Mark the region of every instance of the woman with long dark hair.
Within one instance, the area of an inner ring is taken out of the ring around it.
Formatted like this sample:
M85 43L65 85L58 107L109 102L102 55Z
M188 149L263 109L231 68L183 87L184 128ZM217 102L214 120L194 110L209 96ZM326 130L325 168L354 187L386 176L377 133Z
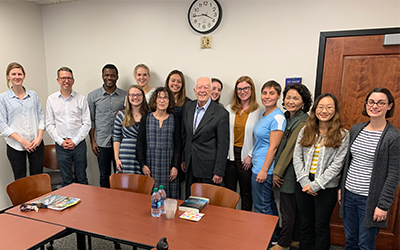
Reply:
M341 204L340 211L340 215L343 219L343 224L346 238L345 249L375 249L375 239L381 228L387 227L389 209L393 201L396 188L400 180L400 131L385 119L394 116L395 101L390 91L385 88L375 88L366 97L362 114L370 118L368 122L355 124L350 131L350 146L348 150L343 171L340 188L338 195L338 199Z
M340 116L340 112L336 96L326 93L317 97L311 110L309 117L307 118L305 127L299 133L293 155L293 163L297 181L295 189L296 202L299 210L301 223L300 244L300 250L330 250L330 230L329 223L336 201L339 176L347 150L349 138L347 130L343 127Z

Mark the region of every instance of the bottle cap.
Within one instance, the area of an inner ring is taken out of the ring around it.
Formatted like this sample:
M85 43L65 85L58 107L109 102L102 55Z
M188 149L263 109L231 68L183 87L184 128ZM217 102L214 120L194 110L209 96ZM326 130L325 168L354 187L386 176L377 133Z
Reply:
M154 192L158 192L158 188L154 188L153 191Z
M165 187L163 185L159 185L159 189L163 189Z

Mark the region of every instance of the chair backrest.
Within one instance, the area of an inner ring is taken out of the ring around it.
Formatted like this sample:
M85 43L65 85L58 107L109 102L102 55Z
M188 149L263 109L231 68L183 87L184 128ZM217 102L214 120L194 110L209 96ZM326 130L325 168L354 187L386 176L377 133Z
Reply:
M191 185L191 195L194 196L198 196L208 198L210 201L209 205L223 206L221 207L235 208L239 199L239 194L229 189L211 184L195 183Z
M9 197L13 205L16 206L45 194L49 193L52 191L50 179L49 175L45 174L38 174L19 179L7 185L6 190Z
M44 167L50 169L56 170L60 169L60 168L58 164L58 160L57 160L55 144L50 144L52 145L45 145L44 162Z
M125 190L127 191L146 194L151 194L152 192L155 181L152 177L136 174L120 173L116 173L111 175L110 176L110 188L113 189Z

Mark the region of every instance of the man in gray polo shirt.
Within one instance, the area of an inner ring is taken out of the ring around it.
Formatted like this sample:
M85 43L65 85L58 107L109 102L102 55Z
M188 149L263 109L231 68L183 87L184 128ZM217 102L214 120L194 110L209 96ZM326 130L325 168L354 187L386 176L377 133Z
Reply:
M111 174L111 162L115 173L116 167L114 157L112 138L115 118L118 111L124 109L124 101L127 93L123 90L119 89L116 85L118 78L118 70L115 65L107 64L102 69L103 86L89 93L88 97L88 101L90 112L91 121L90 140L93 153L97 156L100 173L100 186L110 188L109 177Z

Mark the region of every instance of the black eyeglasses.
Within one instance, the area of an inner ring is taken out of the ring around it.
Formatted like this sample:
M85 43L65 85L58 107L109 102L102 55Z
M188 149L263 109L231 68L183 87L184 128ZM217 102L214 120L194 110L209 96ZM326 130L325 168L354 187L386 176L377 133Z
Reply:
M248 86L247 87L241 88L237 88L236 91L238 92L243 91L247 91L252 87Z
M63 77L59 78L61 81L71 81L74 79L71 77Z

